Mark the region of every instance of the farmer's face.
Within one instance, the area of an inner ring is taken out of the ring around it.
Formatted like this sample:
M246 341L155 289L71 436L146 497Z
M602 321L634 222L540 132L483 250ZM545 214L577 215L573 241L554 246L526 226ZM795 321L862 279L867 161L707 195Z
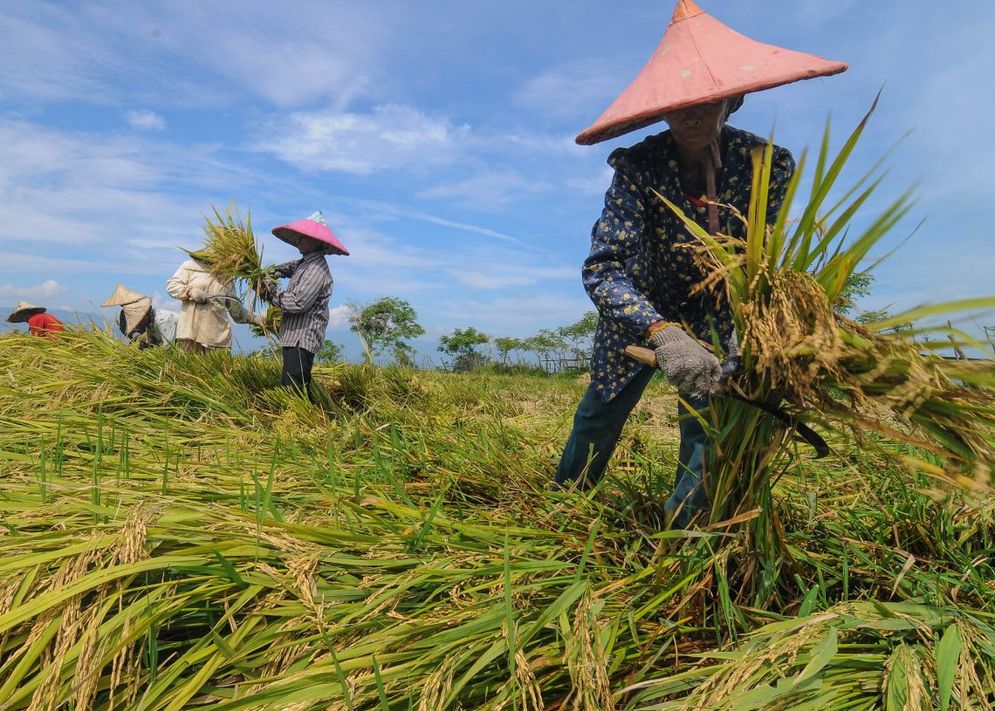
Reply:
M320 241L305 237L299 239L299 249L302 255L307 255L321 250L325 245Z
M693 152L702 151L719 138L723 126L728 116L727 107L727 101L722 101L695 106L666 114L664 118L670 127L671 133L678 145L685 149Z

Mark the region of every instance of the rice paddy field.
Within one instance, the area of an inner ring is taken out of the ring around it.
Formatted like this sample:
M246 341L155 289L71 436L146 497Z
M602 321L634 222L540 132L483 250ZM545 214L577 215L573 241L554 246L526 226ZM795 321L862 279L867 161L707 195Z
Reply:
M218 354L195 356L159 349L139 351L100 332L78 332L57 340L11 335L0 340L0 709L916 709L991 709L995 704L995 506L988 496L938 488L936 480L898 466L913 445L882 440L873 448L839 431L829 438L835 455L817 462L800 450L777 476L768 509L687 532L664 530L661 506L673 483L677 458L676 397L664 381L653 383L634 414L603 486L588 493L554 491L549 483L584 383L576 378L423 372L349 365L316 368L317 402L314 406L278 387L280 368L276 360ZM760 549L747 524L762 514L779 533L773 548Z

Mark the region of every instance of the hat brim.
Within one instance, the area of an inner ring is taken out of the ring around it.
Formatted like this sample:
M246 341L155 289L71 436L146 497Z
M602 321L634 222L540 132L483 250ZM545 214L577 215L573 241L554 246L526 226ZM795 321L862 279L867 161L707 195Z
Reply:
M299 249L305 244L304 239L308 242L315 242L322 245L324 254L349 256L348 250L320 239L302 233L287 227L277 227L272 230L272 234L281 240Z
M670 24L655 51L636 77L593 124L578 135L575 142L584 145L595 144L650 125L665 119L666 114L695 106L765 90L803 80L840 73L848 69L845 63L755 41L731 29L700 9L690 0L679 0Z
M32 307L32 308L16 310L7 317L6 321L10 323L25 323L31 316L46 312L46 308L42 307Z

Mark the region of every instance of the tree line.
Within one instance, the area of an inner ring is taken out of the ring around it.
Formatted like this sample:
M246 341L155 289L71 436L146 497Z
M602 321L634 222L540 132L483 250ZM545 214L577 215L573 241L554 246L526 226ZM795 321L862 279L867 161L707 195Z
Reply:
M542 329L532 336L524 338L490 335L472 326L455 329L439 338L438 350L443 356L442 363L445 368L456 370L470 370L489 365L501 367L538 367L548 359L571 360L585 368L590 357L597 323L597 313L593 310L585 313L577 322L552 329ZM368 363L378 359L410 367L415 366L414 350L409 341L425 334L425 329L418 321L417 313L408 301L388 295L367 303L349 302L347 320L351 331L357 335ZM316 356L317 361L327 363L342 359L342 347L327 339L325 345Z

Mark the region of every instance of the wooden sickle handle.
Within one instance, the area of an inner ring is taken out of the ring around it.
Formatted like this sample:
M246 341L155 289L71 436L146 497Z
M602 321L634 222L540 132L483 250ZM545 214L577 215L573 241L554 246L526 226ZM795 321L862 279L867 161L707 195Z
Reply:
M657 360L654 350L647 348L633 345L625 346L625 354L630 358L645 365L653 367L657 367Z

